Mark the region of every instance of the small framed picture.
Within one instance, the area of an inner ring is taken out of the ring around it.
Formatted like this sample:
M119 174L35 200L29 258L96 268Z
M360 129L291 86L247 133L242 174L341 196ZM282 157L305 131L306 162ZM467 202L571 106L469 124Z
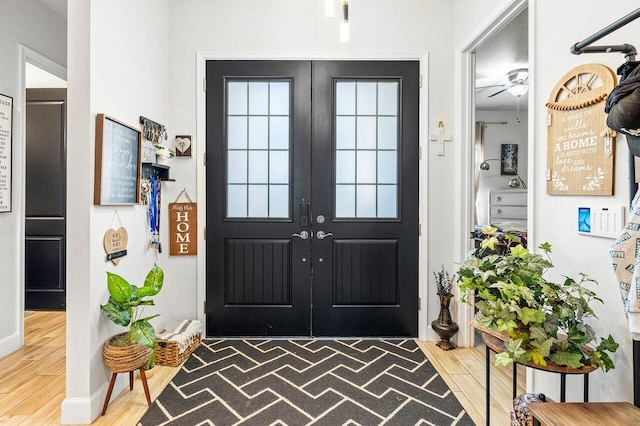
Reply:
M191 144L192 146L192 135L176 135L175 146L175 153L176 157L191 157L192 153Z
M142 162L147 163L155 163L156 161L156 150L152 142L145 139L143 142L142 149Z
M501 144L501 175L517 175L518 151L518 144Z

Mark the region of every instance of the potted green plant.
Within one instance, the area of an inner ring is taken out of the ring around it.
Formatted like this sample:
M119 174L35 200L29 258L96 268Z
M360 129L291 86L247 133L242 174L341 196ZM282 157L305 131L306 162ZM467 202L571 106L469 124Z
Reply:
M438 334L441 340L435 344L443 350L450 350L455 348L455 345L449 341L459 330L458 324L453 321L449 309L450 303L453 296L452 290L455 279L455 273L452 277L442 264L441 270L437 272L433 272L435 278L437 294L440 300L440 312L438 318L432 321L431 325L433 330Z
M495 364L506 365L512 362L529 363L546 366L549 362L578 369L587 365L607 371L615 367L607 352L615 352L619 346L610 335L597 341L594 329L585 321L596 316L590 304L595 301L603 303L596 293L584 285L598 283L583 273L577 281L569 277L559 284L543 278L544 273L553 266L550 259L551 245L543 242L539 247L543 254L533 253L523 247L519 238L512 235L506 234L506 249L500 254L486 254L495 249L497 228L486 227L483 231L487 236L479 249L471 251L459 268L459 287L463 294L462 301L470 303L471 298L475 297L475 305L482 316L477 320L480 324L505 335L505 351L497 355Z
M102 311L116 324L126 327L127 331L112 337L105 344L103 355L108 366L111 371L119 370L126 371L131 370L122 370L138 362L141 357L146 357L146 363L145 368L150 368L154 365L156 336L155 331L149 320L158 316L158 314L142 318L143 307L153 305L153 300L149 298L159 293L163 285L164 273L160 267L154 265L147 275L141 288L133 285L119 275L107 272L107 285L110 296L108 302L101 306ZM123 359L122 353L128 353L129 362ZM131 350L136 352L136 356L131 355ZM124 362L131 365L120 365Z

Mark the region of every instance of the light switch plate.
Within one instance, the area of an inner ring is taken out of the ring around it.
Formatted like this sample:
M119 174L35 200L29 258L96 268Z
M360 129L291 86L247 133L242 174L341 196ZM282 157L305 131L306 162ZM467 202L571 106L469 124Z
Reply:
M610 238L615 239L623 230L625 222L624 216L625 210L624 206L587 206L578 206L578 222L577 229L580 234Z

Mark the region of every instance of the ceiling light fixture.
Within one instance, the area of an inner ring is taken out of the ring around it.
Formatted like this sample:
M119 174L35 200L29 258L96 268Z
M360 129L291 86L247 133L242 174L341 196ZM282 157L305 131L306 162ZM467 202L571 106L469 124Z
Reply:
M516 97L519 97L525 94L528 90L528 84L517 84L507 89L508 92L512 95Z
M342 0L342 20L340 26L340 42L349 42L349 19L348 14L349 4L348 0Z

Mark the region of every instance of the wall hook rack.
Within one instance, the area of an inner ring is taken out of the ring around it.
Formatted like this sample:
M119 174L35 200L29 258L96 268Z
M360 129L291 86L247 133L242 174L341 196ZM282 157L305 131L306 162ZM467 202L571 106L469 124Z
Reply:
M161 139L168 140L167 130L165 126L143 116L140 116L139 120L143 127L143 135L146 140L151 141L154 145L161 143Z

